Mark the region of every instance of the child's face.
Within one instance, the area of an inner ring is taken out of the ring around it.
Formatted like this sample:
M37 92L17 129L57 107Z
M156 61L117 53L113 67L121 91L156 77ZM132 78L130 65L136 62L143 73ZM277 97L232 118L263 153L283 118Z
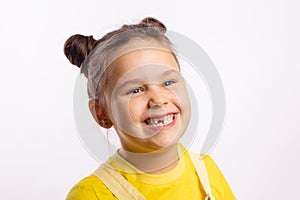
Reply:
M112 65L111 77L109 77L109 85L106 86L104 93L106 104L106 112L113 123L118 134L123 148L128 151L135 152L148 152L168 147L177 143L180 138L186 129L190 118L190 105L185 83L180 73L174 56L169 52L156 49L144 49L130 52L118 58Z

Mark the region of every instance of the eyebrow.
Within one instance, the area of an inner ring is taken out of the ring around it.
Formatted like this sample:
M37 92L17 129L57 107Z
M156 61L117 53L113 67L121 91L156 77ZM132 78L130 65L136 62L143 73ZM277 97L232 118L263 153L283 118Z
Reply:
M122 84L121 88L123 88L123 87L128 85L129 84L135 84L140 83L142 79L138 78L134 79L126 81L123 83Z
M173 74L177 74L181 72L174 70L168 70L166 71L163 73L162 72L162 76L164 76L169 75L175 73Z
M139 78L134 78L136 79L129 80L124 82L120 88L124 88L123 87L128 85L129 84L135 84L139 83L143 81L143 79ZM175 70L168 70L164 72L160 75L161 77L166 76L172 74L178 74L179 72Z

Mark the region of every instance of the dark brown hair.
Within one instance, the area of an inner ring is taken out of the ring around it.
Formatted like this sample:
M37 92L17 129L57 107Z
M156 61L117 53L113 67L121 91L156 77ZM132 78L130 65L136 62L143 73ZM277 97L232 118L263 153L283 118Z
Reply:
M94 36L85 36L78 34L71 36L65 43L64 48L64 52L66 56L72 64L77 66L80 67L80 66L84 60L93 48L96 46L97 42L93 37Z
M152 27L158 28L158 29L164 33L166 29L165 25L155 18L147 17L137 24L128 25L124 24L120 29L115 30L108 33L100 39L99 40L95 40L92 35L90 36L85 36L78 34L76 34L67 39L64 45L64 53L69 60L72 64L77 66L80 67L83 62L90 52L94 49L96 45L110 38L115 35L128 30L141 28Z
M79 67L82 73L88 80L88 92L89 98L98 98L102 95L98 88L98 86L101 90L107 81L107 74L109 74L109 70L105 71L107 66L109 66L108 59L112 52L123 45L127 44L131 39L143 39L141 40L153 39L157 41L169 50L173 54L176 61L178 64L178 61L172 49L172 45L168 38L165 35L166 29L165 25L158 20L150 17L147 17L137 24L125 25L118 29L110 32L105 35L100 39L96 40L91 36L85 36L78 34L72 36L64 43L64 53L71 63Z

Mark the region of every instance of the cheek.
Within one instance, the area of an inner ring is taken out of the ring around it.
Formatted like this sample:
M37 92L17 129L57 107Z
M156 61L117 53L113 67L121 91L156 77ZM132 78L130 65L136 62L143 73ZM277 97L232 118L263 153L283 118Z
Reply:
M186 88L184 84L179 90L180 90L180 94L181 94L179 97L180 100L182 104L183 105L187 108L185 109L190 109L190 102L188 93Z
M189 103L189 98L186 87L185 88L185 84L182 83L177 85L176 86L171 88L170 90L172 98L177 100L176 101L177 103L183 106L184 105L190 104Z
M188 125L190 120L191 114L191 108L189 96L186 88L185 85L179 90L181 90L181 94L183 95L180 96L181 106L182 104L182 109L184 114L183 119L183 125L184 129L187 128Z
M115 124L125 130L130 129L129 127L133 127L132 126L134 123L135 125L141 121L143 111L144 111L145 106L144 101L142 98L130 97L114 97L116 98L112 98L111 108L112 112L113 120Z
M128 102L128 111L130 115L130 118L135 122L140 122L142 117L142 114L145 109L147 105L146 100L142 97L131 97Z
M128 101L124 100L125 99L113 97L111 100L111 105L112 117L115 123L119 123L126 120L129 116L128 115Z
M139 100L135 98L126 98L122 99L114 100L112 104L113 109L113 113L115 125L118 130L122 130L122 132L131 135L135 137L144 137L144 134L143 129L140 129L141 125L142 127L141 121L143 114L144 109L143 108L143 103Z

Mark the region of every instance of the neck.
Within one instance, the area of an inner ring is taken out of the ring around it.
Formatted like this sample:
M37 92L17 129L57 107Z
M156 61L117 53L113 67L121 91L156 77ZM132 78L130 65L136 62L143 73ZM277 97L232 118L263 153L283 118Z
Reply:
M136 168L141 171L146 173L153 174L162 174L167 172L171 170L177 166L179 158L178 149L178 145L176 144L164 149L152 152L146 153L136 153L127 151L123 149L119 149L119 154Z

